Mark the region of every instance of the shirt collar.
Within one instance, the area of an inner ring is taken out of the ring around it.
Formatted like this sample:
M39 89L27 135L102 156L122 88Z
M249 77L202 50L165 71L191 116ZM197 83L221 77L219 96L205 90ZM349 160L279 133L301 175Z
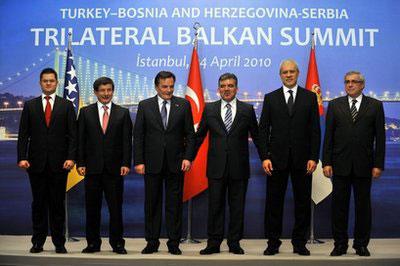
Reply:
M358 97L354 98L353 98L349 96L348 95L348 100L350 104L352 104L352 100L354 99L357 100L357 103L361 103L363 95L364 94L360 94Z
M104 104L98 101L97 100L97 105L99 110L103 109ZM108 107L108 110L110 110L112 105L112 101L111 101L108 103L104 105Z
M168 101L166 102L169 103L172 101L170 100L165 100L158 95L157 96L158 104L161 105L162 105L164 101Z
M232 107L236 106L237 101L236 96L234 99L229 102L226 101L221 98L221 107L224 108L225 108L225 106L229 103L231 106Z
M292 90L295 95L297 93L298 85L297 84L291 89L290 89L287 87L283 85L284 94L285 93L286 93L290 90Z
M50 96L51 97L51 101L52 99L54 102L56 93L55 92L49 95L44 95L46 94L42 93L42 100L45 99L46 96Z

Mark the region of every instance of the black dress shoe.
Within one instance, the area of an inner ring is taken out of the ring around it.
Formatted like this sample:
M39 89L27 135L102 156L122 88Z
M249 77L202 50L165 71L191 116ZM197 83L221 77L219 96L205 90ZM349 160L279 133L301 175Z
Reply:
M42 245L34 244L33 245L30 250L29 252L32 253L39 253L43 251L43 247Z
M293 253L296 253L303 256L308 256L310 255L310 251L304 246L294 246L293 249Z
M269 246L264 250L264 253L263 254L267 256L271 256L279 253L279 247L275 247Z
M336 245L330 254L330 256L339 256L343 255L347 253L347 249L348 247L344 245L338 245L337 247Z
M59 254L64 254L68 253L65 247L63 246L58 246L55 248L55 252Z
M168 247L168 252L173 255L181 255L182 253L182 251L178 248L180 247L175 246L172 246Z
M115 246L117 247L113 248L113 252L119 254L127 254L127 253L126 249L122 246Z
M208 246L200 251L200 255L208 255L216 253L220 253L220 247L218 246Z
M234 246L230 246L229 248L229 252L234 254L241 255L245 253L243 249L239 246L241 245L238 245Z
M98 246L94 246L96 245L89 244L87 247L82 250L82 253L91 253L100 252L100 247Z
M158 252L158 246L150 244L147 244L145 248L140 252L143 254L151 254L157 252Z
M368 247L358 247L360 248L355 248L356 252L357 255L362 256L370 256L370 253L368 249L366 248Z

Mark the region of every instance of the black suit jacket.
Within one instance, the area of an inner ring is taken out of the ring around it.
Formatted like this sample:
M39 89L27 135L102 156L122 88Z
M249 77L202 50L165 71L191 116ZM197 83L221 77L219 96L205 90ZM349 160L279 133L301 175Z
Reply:
M120 168L123 166L131 168L132 152L132 122L129 114L129 110L113 103L112 102L111 111L106 133L104 135L100 123L97 102L81 109L79 114L78 121L78 167L86 167L86 174L101 174L105 169L110 173L114 175L120 175Z
M375 99L363 95L357 118L355 122L352 121L349 102L347 96L341 97L330 101L326 117L326 125L323 152L323 166L329 165L333 167L333 173L336 175L346 176L350 174L352 167L356 176L363 177L371 177L371 172L373 167L384 169L385 147L385 138L384 115L383 107L381 102Z
M209 142L207 166L207 177L215 179L222 178L226 167L229 171L230 177L234 179L248 179L250 176L249 153L249 132L257 148L259 140L258 133L258 126L254 110L252 105L237 100L237 111L230 131L227 132L221 116L221 100L212 103L206 104L198 130L196 134L197 138L196 145L198 149L206 136L209 132Z
M173 96L171 100L171 106L169 114L167 129L164 129L158 104L157 96L144 100L139 103L134 129L134 165L145 164L145 169L146 173L156 174L161 172L163 164L163 160L167 160L170 171L174 173L180 172L182 160L185 159L192 161L194 158L194 151L195 145L193 121L190 104L186 99ZM168 155L164 159L164 154Z
M318 162L319 156L321 138L320 123L317 98L316 94L299 86L297 92L291 117L289 114L282 87L279 89L265 95L259 127L260 135L260 145L263 153L261 160L271 159L274 169L283 169L287 167L290 149L295 169L305 169L308 160L313 160Z
M75 111L71 102L60 97L56 96L54 102L49 128L46 125L41 96L25 102L21 117L19 129L17 149L18 153L17 161L28 160L31 166L27 171L36 173L43 171L47 162L52 171L57 172L66 171L62 168L65 160L75 160L76 154L77 135L76 128L76 118Z

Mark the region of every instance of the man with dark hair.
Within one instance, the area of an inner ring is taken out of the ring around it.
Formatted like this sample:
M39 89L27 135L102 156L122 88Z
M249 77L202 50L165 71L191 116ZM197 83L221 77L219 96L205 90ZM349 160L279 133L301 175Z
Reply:
M353 248L359 256L371 256L367 247L370 239L371 225L371 179L379 179L384 168L385 148L385 122L383 106L381 101L369 97L362 94L365 84L365 79L359 71L349 71L344 78L345 90L347 95L330 101L326 117L326 126L323 150L323 171L325 176L332 177L333 186L332 201L332 224L333 236L335 243L331 256L339 256L347 253L348 243L348 226L349 204L352 188L354 193L355 215L355 222Z
M245 199L250 171L248 142L248 135L252 137L254 144L258 147L258 127L255 113L252 105L239 101L236 96L238 90L237 83L237 78L234 74L226 73L220 76L218 83L218 90L221 100L206 105L202 117L196 136L197 136L196 146L198 149L208 133L209 135L209 142L207 170L208 184L208 240L207 247L199 252L202 256L220 252L220 246L224 236L225 215L226 195L228 190L228 200L230 217L227 241L229 248L229 252L236 254L245 254L239 243L243 236L244 214Z
M90 253L99 252L101 244L100 231L101 208L103 195L104 194L108 206L110 219L109 226L109 241L114 253L121 254L126 254L125 243L123 236L123 220L122 213L124 178L129 172L131 167L132 151L132 125L129 110L113 103L114 84L111 78L105 77L100 77L93 84L94 92L98 100L97 102L81 109L79 114L78 123L78 173L85 176L86 214L86 231L87 247L81 251L84 253Z
M311 214L311 188L312 174L316 168L319 156L320 144L320 121L316 94L298 86L297 82L299 74L297 63L293 60L284 60L280 66L279 74L283 84L281 88L265 95L259 126L260 136L260 144L262 148L262 164L267 176L266 206L265 213L265 233L268 240L268 245L263 255L274 255L279 252L279 248L281 244L280 238L282 231L282 226L284 201L289 175L290 175L294 197L295 217L295 223L292 233L293 252L303 256L311 255L306 246L308 237Z
M163 183L165 183L165 216L168 239L167 245L169 253L176 255L180 255L179 243L182 229L182 207L183 173L189 170L194 156L195 144L193 122L190 104L186 99L173 96L175 80L174 73L162 71L157 74L155 81L156 96L142 101L139 104L134 129L134 159L135 171L139 174L144 175L145 185L145 237L148 245L142 250L142 254L150 254L158 251L162 216Z
M28 171L32 192L32 215L33 229L31 253L38 253L43 251L43 246L48 233L48 223L49 221L52 239L56 253L66 253L64 232L65 214L64 199L68 172L73 168L76 154L76 117L72 102L55 95L58 84L57 75L54 69L46 68L40 74L40 84L42 91L42 95L26 102L23 109L21 117L18 138L18 166Z

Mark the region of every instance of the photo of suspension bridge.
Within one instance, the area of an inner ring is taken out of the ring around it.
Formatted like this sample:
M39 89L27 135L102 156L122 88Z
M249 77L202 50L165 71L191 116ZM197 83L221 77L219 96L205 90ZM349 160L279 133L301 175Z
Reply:
M114 80L115 83L114 102L130 109L133 119L135 116L138 103L142 100L147 98L152 97L156 94L153 77L150 77L108 65L104 63L79 55L74 55L74 61L76 69L79 87L80 106L85 106L95 102L96 98L93 92L92 85L94 81L101 76L107 76ZM66 52L60 49L56 49L39 58L39 60L28 65L12 76L7 77L0 80L0 140L16 140L17 136L19 117L23 107L24 102L36 96L29 96L13 95L14 87L18 85L20 80L37 72L46 66L53 66L59 74L58 78L59 82L57 93L60 97L63 95L66 58ZM242 88L238 93L238 98L243 101L253 104L258 117L260 114L263 100L266 89L254 90L247 90ZM392 108L395 106L400 106L400 92L386 91L379 94L370 90L363 92L370 96L376 98L384 102L385 107ZM399 117L387 117L386 122L386 127L389 142L400 142L400 124ZM204 97L206 102L217 100L219 96L215 89L204 88ZM329 90L323 90L323 100L326 106L330 100L344 95L342 90L340 93L333 93ZM176 83L174 95L184 97L186 88L186 84Z

